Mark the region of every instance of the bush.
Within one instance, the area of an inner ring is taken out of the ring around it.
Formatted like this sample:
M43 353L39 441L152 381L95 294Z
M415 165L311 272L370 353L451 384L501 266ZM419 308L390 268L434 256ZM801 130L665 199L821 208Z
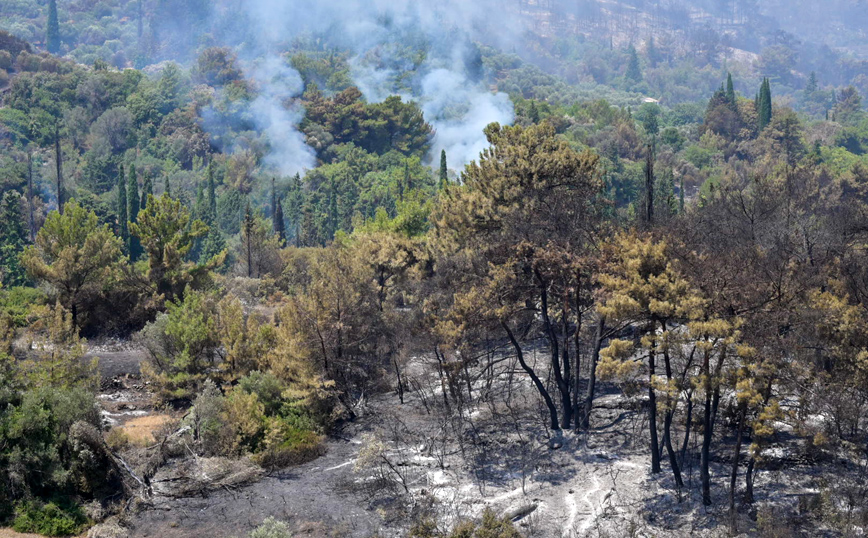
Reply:
M8 316L16 327L25 327L27 324L27 319L32 307L45 304L45 296L39 289L27 287L14 287L12 288L0 290L0 315Z
M51 502L43 504L37 501L21 502L16 508L13 529L18 532L25 533L35 533L47 536L69 536L81 533L88 526L89 521L80 506L73 503L57 503Z
M283 522L279 521L272 517L269 517L263 521L263 523L249 534L249 538L292 538L292 536L287 525Z

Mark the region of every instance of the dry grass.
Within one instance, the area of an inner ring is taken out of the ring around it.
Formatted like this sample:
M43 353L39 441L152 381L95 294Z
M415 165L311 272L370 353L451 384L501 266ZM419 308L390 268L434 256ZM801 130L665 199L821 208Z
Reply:
M154 433L173 419L170 415L162 414L156 414L141 417L133 418L117 428L125 435L131 444L139 446L145 446L155 443L155 437ZM1 534L0 538L4 538Z
M19 533L11 529L0 528L0 538L43 538L42 536L35 534L23 533ZM83 537L86 535L80 535Z

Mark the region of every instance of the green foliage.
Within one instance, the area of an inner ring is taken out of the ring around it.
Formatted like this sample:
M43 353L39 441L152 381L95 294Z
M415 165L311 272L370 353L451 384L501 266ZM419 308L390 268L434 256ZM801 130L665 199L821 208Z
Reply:
M89 520L82 509L78 505L66 503L61 504L53 502L44 503L37 501L25 501L17 505L15 509L15 515L12 526L15 531L23 533L34 533L46 536L70 536L79 534L88 526Z
M637 52L634 46L630 45L628 52L628 62L625 74L625 78L629 81L635 84L641 82L643 78L638 56Z
M194 240L208 233L208 227L199 220L190 221L190 214L187 208L165 193L157 198L149 194L145 210L139 213L138 222L130 225L131 233L139 239L148 257L148 277L158 295L162 295L166 300L180 295L187 284L193 280L197 267L185 259L193 245Z
M19 286L0 289L0 317L8 318L15 327L26 327L31 308L45 305L46 298L43 292L36 288Z
M264 522L248 534L248 538L292 538L292 535L289 531L287 524L270 517L262 521Z
M32 279L49 284L65 308L71 311L75 323L79 323L79 306L91 296L100 294L114 278L121 258L121 242L107 225L99 226L96 213L85 209L73 199L64 204L64 213L51 212L36 237L35 244L26 248L20 259Z
M27 276L25 270L20 261L19 257L29 239L22 209L23 199L17 191L11 190L5 192L0 203L0 281L4 287L17 286L27 283Z
M46 47L48 51L54 54L59 53L61 41L57 5L56 0L49 0L48 5L48 13L46 41Z

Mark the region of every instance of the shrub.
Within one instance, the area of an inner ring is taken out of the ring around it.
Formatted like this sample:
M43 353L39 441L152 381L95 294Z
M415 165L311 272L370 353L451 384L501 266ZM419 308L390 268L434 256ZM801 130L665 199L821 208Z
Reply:
M270 517L262 521L264 522L249 534L249 538L292 538L292 536L287 525L283 522L279 521L272 517Z
M0 290L0 314L8 316L16 327L25 327L28 323L27 319L32 307L36 305L45 305L45 297L43 292L38 289L29 287L14 287L12 288Z
M43 504L37 501L21 502L16 508L13 529L18 532L25 533L35 533L47 536L67 536L79 534L88 526L89 522L81 507L73 503L57 503L51 502Z

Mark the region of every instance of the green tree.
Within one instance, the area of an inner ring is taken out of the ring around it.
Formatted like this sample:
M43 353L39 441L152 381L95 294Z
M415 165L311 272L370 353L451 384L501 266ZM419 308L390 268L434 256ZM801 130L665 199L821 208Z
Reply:
M10 190L4 193L0 205L0 281L3 287L7 287L23 285L27 281L26 272L21 264L19 257L28 241L27 227L25 223L21 205L22 198L18 192Z
M206 264L210 262L216 257L222 255L225 259L226 246L226 242L224 237L218 226L210 226L203 242L199 260L199 264ZM224 264L220 263L214 267L218 269Z
M765 78L762 83L758 100L758 127L760 131L764 130L769 124L772 118L772 99L769 79Z
M59 21L56 0L49 0L48 5L48 15L46 39L46 47L49 52L56 55L60 50L61 40L60 41Z
M143 182L141 200L141 208L142 210L146 209L149 197L153 196L153 184L151 176L147 171L143 175Z
M625 77L628 81L635 83L641 82L643 78L637 52L634 46L630 45L628 52L628 62Z
M213 161L209 163L207 175L207 191L208 217L210 220L205 222L210 226L213 225L217 222L217 207L216 188L213 167Z
M139 214L138 222L131 225L131 233L139 238L144 249L148 256L148 278L154 286L157 295L169 300L181 295L186 285L192 281L197 271L195 265L185 260L195 240L208 232L208 226L198 220L191 222L189 210L180 202L164 194L157 198L149 195L146 209Z
M128 218L130 223L136 223L138 220L138 215L141 209L141 203L135 165L131 165L129 171L127 183L127 204ZM142 253L141 244L138 238L131 236L130 241L129 254L131 261L135 262L139 258Z
M274 222L274 230L280 246L284 246L286 243L286 236L285 221L281 199L278 198L276 205L276 210L273 218Z
M728 101L734 106L736 105L736 96L734 88L734 85L731 73L727 73L726 92L726 96Z
M37 237L34 245L27 248L22 255L22 262L31 278L48 284L57 294L62 305L72 313L73 322L79 327L79 306L88 294L100 294L113 279L122 255L122 242L107 225L99 226L96 213L86 210L72 198L64 206L64 215L55 211L50 213Z
M124 174L124 169L122 165L119 171L117 188L118 187L116 206L118 226L118 234L122 241L124 246L124 250L129 251L130 241L128 212L128 202L126 190L126 180Z
M446 186L449 182L448 175L447 156L444 148L441 152L440 159L439 182L439 187L442 188Z

